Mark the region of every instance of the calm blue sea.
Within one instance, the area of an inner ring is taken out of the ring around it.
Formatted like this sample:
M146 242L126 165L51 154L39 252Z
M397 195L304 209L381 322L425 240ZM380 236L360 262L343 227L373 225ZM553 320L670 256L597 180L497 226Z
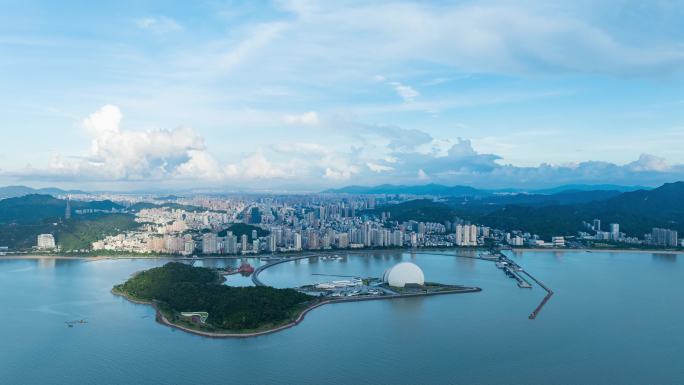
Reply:
M151 307L133 304L110 294L110 289L136 271L164 264L167 260L22 260L0 259L0 384L509 384L684 384L684 256L641 253L531 252L511 255L517 262L556 292L535 321L527 318L545 294L541 288L521 289L491 262L459 257L454 254L393 252L370 255L350 255L340 260L311 259L285 263L264 271L261 281L281 288L342 278L314 274L377 276L393 264L407 260L420 265L429 281L477 286L484 289L478 293L329 305L312 311L300 325L275 334L249 339L206 339L156 324ZM211 260L197 265L218 266L238 263L232 260ZM250 285L250 279L232 275L227 284ZM64 322L84 318L89 323L68 328Z

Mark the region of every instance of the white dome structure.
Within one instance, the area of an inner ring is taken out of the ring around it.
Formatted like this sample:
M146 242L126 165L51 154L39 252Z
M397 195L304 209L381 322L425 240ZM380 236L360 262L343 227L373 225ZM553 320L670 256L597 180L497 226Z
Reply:
M423 271L416 264L409 262L401 262L385 271L383 275L383 282L387 283L389 286L398 287L404 287L408 284L424 285L425 281Z

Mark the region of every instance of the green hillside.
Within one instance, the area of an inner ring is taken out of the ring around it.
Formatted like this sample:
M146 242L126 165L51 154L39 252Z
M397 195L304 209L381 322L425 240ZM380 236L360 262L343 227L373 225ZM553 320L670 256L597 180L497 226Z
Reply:
M208 268L194 267L180 263L169 263L164 266L143 271L131 278L123 284L115 286L114 290L135 299L158 302L165 313L173 322L180 322L179 312L188 311L203 311L209 313L206 327L220 330L237 331L253 330L289 322L312 298L293 289L278 289L270 287L232 287L221 284L221 279L216 272Z
M228 229L220 231L218 234L219 237L225 237L228 231L232 231L234 235L236 235L239 239L243 234L248 236L249 241L252 241L252 231L256 229L258 237L262 237L267 236L270 232L261 228L257 226L241 223L236 223L229 226Z
M588 198L586 193L578 192L583 196L576 198L564 197L566 204L541 204L528 196L524 204L484 204L480 201L451 201L447 204L426 199L414 200L392 205L383 206L369 212L378 215L383 211L391 213L392 220L403 221L412 220L438 222L451 221L456 217L476 223L504 230L522 230L548 238L555 235L571 235L583 230L582 221L590 221L595 218L601 219L603 223L619 223L622 231L631 236L642 236L654 227L666 227L684 233L684 181L664 185L656 189L627 192L601 200L581 201Z
M89 249L94 241L101 239L108 235L113 235L136 228L139 224L134 221L134 216L127 214L101 214L81 216L59 222L45 222L34 224L0 224L0 246L6 246L13 250L28 250L35 246L38 234L48 233L54 235L57 244L61 247L62 251Z

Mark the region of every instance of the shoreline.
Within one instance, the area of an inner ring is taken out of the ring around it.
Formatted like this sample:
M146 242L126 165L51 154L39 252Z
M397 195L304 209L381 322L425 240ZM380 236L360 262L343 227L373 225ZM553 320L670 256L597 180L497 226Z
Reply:
M425 297L437 295L456 294L473 293L483 291L478 287L462 287L449 291L426 293L401 294L390 296L381 296L363 297L343 299L330 299L317 302L303 309L293 321L268 329L256 332L235 333L225 332L211 332L198 330L171 322L166 318L158 308L155 302L149 301L144 301L131 298L126 294L113 289L109 291L114 295L119 296L135 304L146 305L152 306L156 313L155 320L163 325L206 338L215 338L219 339L230 338L247 338L260 336L275 333L295 326L301 323L309 312L319 307L330 304L356 302L375 300L389 300L416 297Z
M357 254L392 252L449 252L490 250L486 248L427 248L387 249L365 249L325 250L309 250L298 253L276 254L232 255L209 255L205 256L199 255L195 258L171 254L167 255L110 255L76 256L53 254L18 254L0 255L0 259L15 260L39 260L48 259L100 261L105 260L130 259L167 259L188 260L221 259L261 258L274 256L282 258L309 256L315 257L319 255L334 254ZM640 249L618 248L611 249L607 248L513 248L500 251L521 252L590 252L613 253L617 252L626 253L653 254L669 254L673 255L684 254L684 250Z
M514 253L519 252L565 252L606 253L626 253L649 254L666 254L675 255L680 254L684 255L684 250L680 251L676 250L643 249L633 249L617 248L613 249L603 248L515 248L501 251L509 251Z

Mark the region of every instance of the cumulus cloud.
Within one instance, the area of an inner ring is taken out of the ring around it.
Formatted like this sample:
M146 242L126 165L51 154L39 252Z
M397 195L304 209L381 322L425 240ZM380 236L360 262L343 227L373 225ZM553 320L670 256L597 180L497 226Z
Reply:
M230 177L239 177L243 179L260 179L281 178L293 176L292 172L278 166L271 162L265 157L262 149L258 149L256 152L245 158L237 165L227 165L227 175Z
M569 183L611 183L652 185L684 178L684 164L669 164L665 159L644 153L635 161L622 164L594 160L558 165L543 163L535 167L521 167L505 163L499 155L478 151L469 139L437 139L421 130L379 125L351 125L351 134L364 138L377 138L378 144L364 139L352 147L326 145L318 141L283 142L261 147L231 163L220 163L211 153L202 137L191 128L183 127L172 129L132 130L122 127L123 115L118 107L107 104L82 120L83 131L90 139L90 146L79 156L53 155L47 169L30 168L7 175L27 179L85 181L139 181L159 183L177 180L216 183L243 181L248 185L256 181L288 180L305 186L318 185L401 183L423 183L464 184L482 187L536 187Z
M83 126L91 139L90 151L84 157L70 161L61 161L52 165L53 171L67 171L77 169L101 178L118 179L131 179L158 178L175 173L188 162L194 164L199 163L199 159L208 157L203 139L190 128L181 127L171 130L154 130L142 131L124 130L120 128L122 114L118 107L111 105L106 105L83 120Z
M640 172L656 171L657 172L664 172L669 170L670 166L665 159L653 155L647 154L642 154L639 159L633 162L629 163L626 167L633 171Z
M141 29L150 31L154 33L161 34L182 30L183 28L180 24L173 19L165 16L161 16L157 17L146 17L138 19L134 21L136 26Z
M318 115L315 111L310 111L299 115L286 115L283 117L283 121L288 124L294 125L315 126L319 124L320 122Z
M48 177L58 179L147 181L158 180L167 180L176 178L219 182L224 180L245 179L284 178L290 176L291 172L269 161L265 156L262 150L258 149L238 162L229 164L220 164L207 150L203 138L190 128L180 127L171 130L163 129L141 131L122 129L121 124L123 115L118 107L107 104L84 119L82 125L91 142L89 150L82 156L65 157L58 154L53 157L47 170L25 170L24 176Z

